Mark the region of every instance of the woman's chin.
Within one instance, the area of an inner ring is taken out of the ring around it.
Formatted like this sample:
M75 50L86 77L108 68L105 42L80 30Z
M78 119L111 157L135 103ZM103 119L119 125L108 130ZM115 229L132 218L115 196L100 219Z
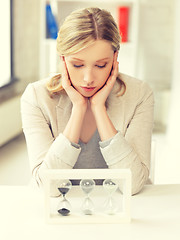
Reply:
M95 93L88 93L84 94L86 93L81 93L82 96L88 98L92 97L94 94Z
M97 91L93 91L87 92L83 91L79 91L80 94L84 97L89 98L93 96Z

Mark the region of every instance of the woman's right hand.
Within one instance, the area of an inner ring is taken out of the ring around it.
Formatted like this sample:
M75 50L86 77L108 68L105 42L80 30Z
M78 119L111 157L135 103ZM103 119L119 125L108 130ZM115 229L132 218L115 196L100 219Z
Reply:
M66 92L70 99L73 105L71 115L67 124L63 132L63 134L70 142L77 143L79 142L79 140L84 119L85 114L87 109L87 99L80 94L73 86L69 77L68 70L65 61L62 56L62 65L63 63L62 70L62 86Z
M62 58L62 86L66 92L70 99L74 107L82 107L86 109L87 107L87 102L88 102L87 98L83 97L72 85L71 80L70 80L67 68L66 63L63 57Z

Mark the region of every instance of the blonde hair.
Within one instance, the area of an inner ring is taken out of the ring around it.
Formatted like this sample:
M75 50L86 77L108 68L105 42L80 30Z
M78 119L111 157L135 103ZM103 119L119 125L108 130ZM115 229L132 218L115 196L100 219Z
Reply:
M65 56L69 55L74 54L91 45L96 40L106 40L110 42L114 51L118 51L120 48L120 36L118 28L111 14L107 11L102 9L96 8L86 8L78 10L72 12L65 20L59 31L57 39L57 51L60 56ZM63 88L61 82L61 73L51 78L47 84L47 88L51 94L60 92ZM122 95L125 91L125 85L118 74L117 79L120 85L120 91L118 91L118 95Z

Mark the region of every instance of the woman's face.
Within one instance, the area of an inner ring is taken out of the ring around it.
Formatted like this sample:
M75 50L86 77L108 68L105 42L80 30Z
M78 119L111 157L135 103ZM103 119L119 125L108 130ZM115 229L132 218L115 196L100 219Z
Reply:
M109 76L112 68L114 56L114 52L110 43L104 40L96 40L92 45L82 50L75 54L71 55L65 57L65 60L70 79L75 89L85 97L90 97L94 95L105 83Z

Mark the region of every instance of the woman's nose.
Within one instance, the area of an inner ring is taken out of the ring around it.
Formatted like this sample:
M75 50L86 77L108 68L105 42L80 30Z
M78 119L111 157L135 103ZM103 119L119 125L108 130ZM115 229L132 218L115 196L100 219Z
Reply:
M89 86L93 84L94 80L92 70L88 69L84 74L84 79L83 79L85 83L86 81L87 86Z

